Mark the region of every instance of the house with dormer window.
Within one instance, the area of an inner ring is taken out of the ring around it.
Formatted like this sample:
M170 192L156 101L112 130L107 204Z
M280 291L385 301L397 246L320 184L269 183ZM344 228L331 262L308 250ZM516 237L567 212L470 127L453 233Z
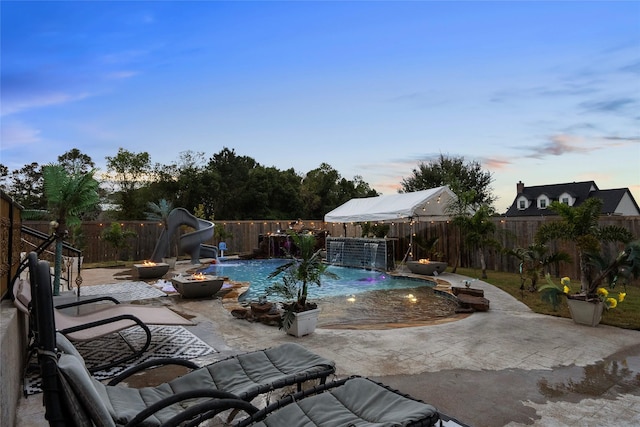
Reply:
M628 188L600 190L593 181L578 182L559 184L532 186L526 187L521 181L517 183L517 193L514 201L504 216L514 217L556 215L553 211L547 208L552 202L557 201L572 206L578 206L589 198L600 198L603 202L601 215L632 216L640 216L640 209Z

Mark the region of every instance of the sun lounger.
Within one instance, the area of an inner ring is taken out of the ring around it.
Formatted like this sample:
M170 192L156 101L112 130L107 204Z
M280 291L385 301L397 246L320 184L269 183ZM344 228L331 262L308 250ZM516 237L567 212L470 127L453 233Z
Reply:
M55 332L55 324L53 302L49 280L42 280L48 273L48 261L38 261L35 271L34 305L37 309L38 352L46 410L46 417L54 427L75 424L82 425L111 426L122 425L160 425L191 406L210 398L228 398L248 401L259 395L285 386L297 384L299 388L304 381L319 380L322 384L335 370L333 362L317 355L294 343L288 343L269 349L234 356L197 369L185 375L155 387L135 388L119 386L120 381L139 369L135 368L120 375L108 384L104 384L92 377L85 367L81 356L70 342L61 334Z
M391 388L385 385L363 377L355 376L308 389L286 397L262 409L257 408L236 399L209 400L189 409L172 419L173 425L189 420L196 414L206 414L211 415L232 409L246 412L249 416L236 423L234 427L275 427L284 426L288 427L383 426L436 426L441 419L435 407Z
M124 330L131 327L139 327L145 332L145 343L137 349L128 343L132 353L109 363L90 367L91 372L107 369L138 357L146 351L151 341L151 333L147 325L194 325L191 321L165 307L147 306L132 304L121 304L112 297L102 297L58 306L64 308L89 304L106 300L116 303L105 308L101 307L93 311L75 316L67 314L59 309L54 307L55 324L59 331L72 341L88 341ZM34 284L33 279L34 275L33 270L38 261L36 253L32 252L28 256L29 262L30 280L19 279L13 286L14 298L14 304L22 311L31 317L36 316L37 312L32 299ZM32 331L36 336L36 321L30 321ZM51 283L50 274L42 279L42 283Z

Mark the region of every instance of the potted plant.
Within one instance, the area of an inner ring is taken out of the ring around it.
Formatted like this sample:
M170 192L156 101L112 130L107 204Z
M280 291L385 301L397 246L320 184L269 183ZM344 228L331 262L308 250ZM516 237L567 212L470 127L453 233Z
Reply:
M570 277L561 278L561 288L552 281L549 274L545 275L547 283L539 288L543 299L551 303L555 309L558 305L560 297L566 297L568 305L572 318L576 323L597 326L600 322L603 310L615 308L619 302L624 300L627 292L619 292L617 299L610 296L609 290L601 285L607 282L608 288L612 289L621 282L626 286L627 280L640 277L640 241L630 242L613 260L604 265L602 263L602 258L599 258L600 272L588 283L587 292L572 293L570 286ZM593 255L591 259L595 259Z
M602 311L602 293L598 293L603 282L607 279L611 287L615 286L616 278L631 266L637 276L637 249L633 249L636 244L631 244L612 261L607 265L594 263L603 249L602 243L609 242L621 242L628 245L633 238L633 234L627 229L617 226L599 226L598 222L603 202L596 198L588 198L581 204L577 206L572 206L556 201L550 203L549 208L560 216L560 220L544 224L536 231L536 241L541 244L557 239L575 242L578 253L578 258L580 270L580 293L567 295L571 311L571 307L585 306L585 310ZM545 286L544 293L556 292ZM595 274L593 268L597 266Z
M622 227L616 226L599 226L598 221L603 203L601 199L590 198L578 206L571 206L554 200L548 207L560 216L560 220L544 224L538 228L535 236L537 243L543 244L556 239L574 242L577 248L580 271L581 293L587 299L594 296L604 277L594 280L590 280L591 273L590 269L592 257L602 251L602 242L621 242L627 245L633 238L632 232Z
M316 304L307 301L309 285L314 284L320 287L322 277L338 278L334 273L327 271L328 265L322 262L321 252L322 248L316 250L316 237L312 234L299 234L289 229L288 233L294 245L285 251L289 261L275 269L268 277L271 279L281 276L283 281L274 284L267 289L267 295L278 294L286 300L283 304L284 311L281 317L280 327L289 334L299 337L313 332L317 323L319 309Z

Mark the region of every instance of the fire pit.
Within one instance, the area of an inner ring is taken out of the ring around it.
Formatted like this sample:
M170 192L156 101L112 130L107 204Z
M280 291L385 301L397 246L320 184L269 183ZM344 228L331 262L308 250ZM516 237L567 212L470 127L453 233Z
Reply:
M222 277L207 275L201 273L197 273L192 275L180 275L170 279L173 285L183 298L200 298L209 297L215 295L222 287L224 280Z
M431 261L427 259L421 259L417 261L408 261L407 266L411 272L415 274L428 275L434 275L434 273L438 274L444 272L448 264L444 262Z
M149 261L146 261L142 264L133 264L139 278L142 279L151 279L163 277L168 271L170 266L166 263L157 263Z

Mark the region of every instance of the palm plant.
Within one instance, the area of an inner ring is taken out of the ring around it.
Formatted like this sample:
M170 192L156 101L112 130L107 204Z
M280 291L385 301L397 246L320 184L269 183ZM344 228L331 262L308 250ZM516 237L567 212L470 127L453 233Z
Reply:
M286 250L289 261L275 269L267 278L272 279L282 275L282 282L274 284L267 289L267 294L278 294L287 299L292 300L285 304L285 312L282 318L281 327L288 329L293 322L296 313L316 308L316 304L307 302L309 284L320 286L322 277L338 278L334 273L327 271L328 265L323 263L321 255L322 249L316 249L316 237L312 234L299 234L289 229L288 234L298 252L298 257L291 250Z
M600 255L600 254L589 259L590 263L599 269L597 276L590 282L590 286L595 290L591 293L586 295L585 300L590 301L604 301L611 299L606 297L607 291L599 288L605 281L611 289L621 282L624 286L633 278L637 279L640 275L640 240L636 240L626 245L624 249L612 258ZM539 290L543 301L547 301L553 306L554 310L557 309L561 297L569 297L570 290L568 286L570 282L570 278L566 277L562 278L561 282L562 288L556 285L551 279L549 274L546 275L547 284L541 286ZM625 293L620 293L619 301L623 300ZM574 298L572 299L583 299L582 297Z
M102 238L107 242L113 246L115 250L119 252L119 257L123 260L127 260L127 255L122 253L124 248L128 246L127 239L135 237L138 235L136 233L130 230L126 230L122 228L121 224L117 222L113 222L111 225L102 232Z
M501 246L499 241L494 237L497 230L495 223L491 221L492 209L487 205L481 205L478 209L472 216L460 216L454 219L462 230L464 241L477 250L479 257L482 271L481 278L487 279L487 270L485 258L485 251L489 248L498 248Z
M612 288L621 283L625 285L630 282L632 278L636 278L640 277L640 239L627 244L623 251L619 252L615 257L609 257L602 254L590 254L589 263L598 269L599 273L591 282L596 288L605 282Z
M81 214L94 208L99 201L98 189L99 183L94 179L95 169L85 173L78 172L70 173L61 165L48 164L42 167L43 174L44 190L49 214L55 219L54 226L54 231L56 238L54 273L54 295L59 295L60 289L60 281L62 270L62 256L63 242L68 233L68 226L80 223Z
M507 250L506 254L514 257L521 261L519 271L521 279L521 289L524 289L524 284L528 279L530 282L530 291L533 292L537 291L537 285L539 280L544 277L548 266L560 262L571 262L571 258L568 253L562 251L550 253L548 253L548 247L542 244L534 243L525 248L518 248Z
M590 260L594 254L600 253L604 242L616 242L629 243L633 238L632 232L622 227L616 226L599 226L599 218L603 201L596 198L590 198L578 206L571 206L554 200L548 207L560 216L560 220L541 225L536 233L535 239L537 243L543 244L556 239L575 242L578 253L581 288L581 294L588 296L595 294L598 287L603 280L599 274L594 280L590 280Z
M441 254L437 250L437 244L439 240L439 236L434 236L427 238L423 236L419 235L414 237L414 241L416 248L421 250L425 253L427 258L431 260L436 260Z
M452 225L462 233L469 220L474 200L476 196L476 192L472 190L467 191L456 191L457 197L452 200L446 207L446 211L452 218ZM453 262L452 272L455 273L459 264L462 251L462 242L459 241L457 233L456 235L457 247L455 251L456 255Z
M169 231L169 216L173 210L173 206L171 202L165 199L160 199L158 203L152 202L147 203L148 212L145 212L146 220L159 221L163 224L164 233L167 233L167 238L166 243L170 246L168 251L167 250L166 245L163 252L165 257L167 252L170 252L168 256L172 256L171 247L175 246L171 244L172 238L173 237L168 235ZM177 248L176 250L176 256L177 254Z

